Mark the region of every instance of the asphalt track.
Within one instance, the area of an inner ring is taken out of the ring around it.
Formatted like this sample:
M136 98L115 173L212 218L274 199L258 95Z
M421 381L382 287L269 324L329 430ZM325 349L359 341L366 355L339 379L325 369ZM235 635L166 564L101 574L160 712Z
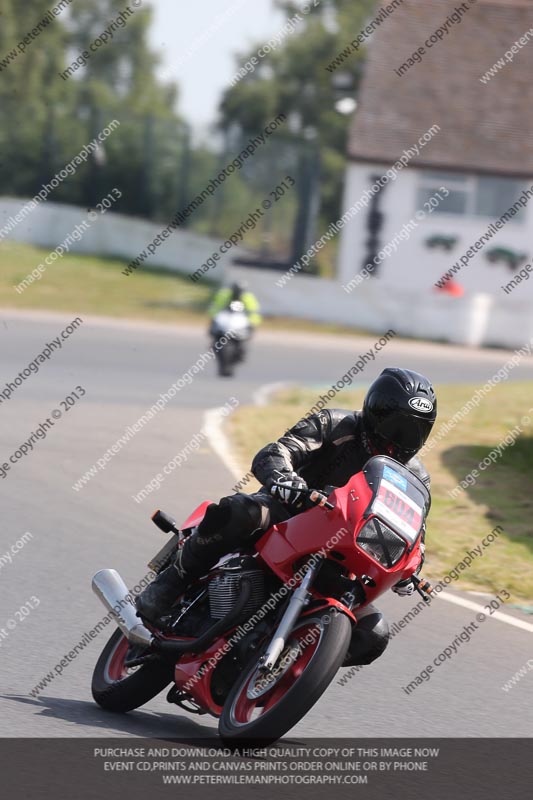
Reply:
M8 564L1 563L0 654L2 658L0 736L198 737L214 734L217 722L209 717L195 717L167 704L164 694L136 712L119 717L96 707L90 695L91 672L110 631L104 629L36 699L29 693L106 613L90 590L91 575L104 566L115 566L131 586L146 572L146 561L165 541L148 520L153 507L162 507L181 519L202 499L215 499L230 492L235 479L207 441L147 501L137 504L131 498L203 427L205 410L224 405L232 395L242 404L249 403L259 388L272 382L297 381L319 387L336 382L376 340L305 334L259 333L249 360L232 381L217 379L212 362L78 493L70 487L210 346L202 329L87 320L60 349L0 407L2 464L77 385L86 389L85 397L61 416L29 455L16 463L0 483L2 501L1 556L28 530L33 536ZM491 618L481 624L471 640L409 696L402 689L475 618L475 610L438 599L393 639L383 658L353 676L344 687L334 682L320 702L288 735L291 740L309 736L504 736L533 736L533 717L527 710L533 699L533 671L508 693L500 687L531 658L531 632ZM430 375L435 382L483 383L510 358L507 353L393 340L365 369L360 380L367 383L386 365L406 365ZM20 372L75 315L26 315L9 311L0 313L0 390ZM401 619L417 601L389 595L380 603L392 622ZM512 372L510 380L533 380L533 359L527 358ZM25 618L16 612L34 596L41 602ZM528 623L532 619L513 611L505 611ZM524 411L532 404L524 392ZM17 625L8 630L7 621L15 619Z

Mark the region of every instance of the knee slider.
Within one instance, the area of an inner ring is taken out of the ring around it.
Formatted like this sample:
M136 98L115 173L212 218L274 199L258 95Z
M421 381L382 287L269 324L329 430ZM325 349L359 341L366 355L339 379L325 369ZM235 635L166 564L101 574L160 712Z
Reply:
M217 504L213 503L208 506L204 518L200 524L199 528L202 532L204 536L208 536L211 531L215 531L228 523L231 515L231 506L226 502L228 498L224 498Z
M261 508L257 502L245 494L237 494L227 500L233 500L233 508L232 521L237 529L246 530L250 533L257 529L261 523Z
M230 512L229 519L223 532L225 540L228 542L228 548L237 548L245 544L249 543L250 537L260 526L261 522L261 509L258 503L245 494L237 494L225 499L230 507Z
M261 515L260 509L257 504L246 495L242 494L224 498L217 504L212 504L207 508L205 516L197 530L184 545L182 565L190 573L201 574L221 557L244 543L251 532L258 527Z

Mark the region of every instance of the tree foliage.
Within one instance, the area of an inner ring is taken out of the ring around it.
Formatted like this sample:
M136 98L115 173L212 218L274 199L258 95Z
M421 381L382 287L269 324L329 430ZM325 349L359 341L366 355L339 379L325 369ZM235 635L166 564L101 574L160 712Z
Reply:
M351 118L338 112L334 106L344 93L336 86L340 76L351 97L356 97L361 78L363 58L361 50L350 55L338 70L330 73L326 68L359 34L375 6L375 0L323 0L305 16L295 31L284 38L279 46L261 59L256 69L226 91L220 107L222 128L238 123L245 131L253 131L261 128L280 112L290 113L293 130L303 137L317 138L321 160L321 188L322 212L325 220L333 220L338 215L345 164L346 135ZM301 7L301 3L276 0L276 4L291 20ZM239 67L258 53L263 41L238 56Z
M54 192L54 199L82 204L94 204L114 185L123 191L122 210L131 213L163 216L174 212L179 197L180 143L184 141L185 129L176 112L177 86L163 84L156 76L158 59L148 46L147 37L152 15L151 8L140 8L115 30L113 40L92 53L86 64L65 79L60 76L118 16L125 8L124 0L77 0L46 26L22 52L0 71L0 178L3 194L33 195L64 166L114 118L122 124L102 146L99 161L92 160ZM46 15L53 4L48 0L0 0L0 63Z
M333 220L338 214L344 173L347 130L350 120L334 108L341 94L336 83L340 75L351 86L343 91L356 96L362 70L362 52L351 54L337 71L331 73L325 68L358 35L375 4L373 0L320 0L275 50L262 59L257 69L225 92L220 109L220 125L224 129L227 152L220 156L206 148L188 153L187 127L177 112L178 92L176 84L166 84L157 78L158 56L148 47L148 30L152 20L151 7L137 8L124 27L115 29L112 43L102 46L66 80L60 76L126 7L123 0L76 0L48 25L26 49L5 65L5 59L54 5L50 0L0 0L0 182L3 194L33 196L114 118L121 126L106 140L98 155L53 191L52 200L92 206L114 186L124 193L115 210L165 220L187 205L250 138L282 111L289 120L239 174L234 174L212 199L194 214L193 225L204 232L227 235L285 174L302 174L302 154L311 159L319 151L322 222ZM279 242L285 253L293 247L291 227L297 215L298 197L291 197L275 207L283 219L268 218L262 242ZM302 3L273 0L289 19L298 13ZM263 41L239 57L239 66L255 54Z

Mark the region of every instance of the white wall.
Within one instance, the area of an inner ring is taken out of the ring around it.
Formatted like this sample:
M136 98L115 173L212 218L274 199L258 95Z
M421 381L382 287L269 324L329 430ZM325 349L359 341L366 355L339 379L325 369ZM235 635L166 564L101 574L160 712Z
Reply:
M503 263L492 264L486 260L485 253L495 247L503 247L528 254L528 262L533 261L533 198L527 206L523 223L509 222L460 270L455 279L465 290L464 297L456 298L435 290L434 285L487 230L491 220L487 218L433 213L420 222L407 241L400 241L397 250L379 266L379 279L370 278L351 292L355 310L361 299L372 304L373 311L386 306L402 318L398 323L410 335L468 343L519 347L533 334L533 280L522 280L509 295L501 289L516 275ZM384 187L379 207L386 217L379 235L381 247L389 243L416 214L419 171L408 167L400 173L396 180ZM338 272L339 281L345 285L362 269L367 252L365 243L368 238L366 223L367 212L363 209L343 231L340 242ZM373 181L371 176L384 174L384 166L351 164L348 170L343 208L347 209L356 203ZM451 252L426 248L425 240L432 235L454 235L459 241ZM371 283L375 291L368 290Z
M490 297L479 295L471 299L455 298L441 294L431 295L427 303L421 303L419 293L412 289L398 289L385 291L378 281L368 280L350 294L346 293L338 281L322 280L299 274L282 289L275 284L280 274L264 270L232 267L227 274L232 277L246 280L257 295L265 313L324 322L332 322L380 333L392 328L397 334L424 339L442 340L475 346L486 342L488 312L491 308ZM497 344L513 347L522 345L529 336L514 335L512 330L503 328L503 320L501 334L497 336Z
M208 273L213 277L228 281L239 278L246 280L257 295L266 314L343 324L379 333L391 328L401 335L472 345L486 344L520 348L533 334L533 281L521 284L508 296L496 289L502 279L503 267L472 264L465 268L464 276L478 276L479 285L459 299L432 290L432 285L450 265L449 259L426 249L422 243L427 233L450 232L446 220L431 221L427 231L417 231L383 266L382 279L369 279L348 295L341 287L360 269L365 253L365 214L363 210L343 231L340 246L340 274L338 280L322 280L298 273L282 289L276 285L282 274L274 271L231 266L231 259L244 251L236 247ZM77 252L134 259L161 230L159 225L108 212L72 248ZM53 250L86 216L87 210L48 202L39 206L10 234L10 238ZM194 272L220 245L219 241L178 230L158 250L149 263L182 272ZM414 172L406 170L388 190L391 207L381 239L385 244L414 213L415 193ZM356 203L367 185L368 175L381 170L351 166L343 208ZM483 230L483 225L454 219L454 232L463 224L465 248L457 251L460 255ZM8 217L20 209L25 201L3 198L0 202L0 229ZM479 291L482 275L488 281L492 273L493 291ZM529 221L519 236L530 237L531 225Z
M380 268L380 281L386 286L418 289L422 296L433 292L433 284L485 233L493 219L482 217L434 213L420 222L408 240L400 242L397 252L384 261ZM530 262L533 257L533 198L525 209L524 222L508 222L457 274L456 281L464 287L467 294L487 293L497 298L506 296L500 287L513 279L514 275L503 263L490 264L484 254L495 247L503 247L528 254ZM385 215L384 225L379 235L382 246L392 241L406 223L413 219L418 210L417 197L420 171L412 167L403 170L395 181L384 188L380 198L380 209ZM366 213L363 209L343 234L339 262L339 276L344 284L361 270L366 253L364 243L368 237L366 229ZM383 175L384 166L351 164L348 170L344 208L353 205L372 184L372 174ZM424 243L427 237L435 235L455 235L459 241L451 252L426 248ZM533 279L519 284L513 291L533 301ZM524 179L525 185L529 187L532 182Z
M111 257L117 256L129 260L135 259L161 231L164 225L109 212L100 215L87 231L83 232L82 238L71 245L72 252L92 254ZM5 238L23 242L51 250L57 247L82 221L87 219L87 209L46 201L29 213ZM153 256L149 256L144 264L166 268L172 271L188 273L193 272L221 246L219 241L185 231L178 230L160 245ZM22 208L27 201L13 198L0 198L0 229ZM222 281L227 266L236 253L243 251L235 248L228 255L222 256L215 269L210 271L210 275Z

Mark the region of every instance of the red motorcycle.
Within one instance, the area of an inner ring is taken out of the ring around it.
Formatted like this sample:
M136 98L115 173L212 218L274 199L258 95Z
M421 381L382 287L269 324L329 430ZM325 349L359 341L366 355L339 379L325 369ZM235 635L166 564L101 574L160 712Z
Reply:
M420 562L422 533L431 498L425 486L409 469L386 456L376 456L343 487L332 489L329 495L309 489L309 509L269 529L246 551L229 554L178 598L157 628L140 620L123 581L115 570L101 570L93 578L93 588L119 625L100 656L93 675L92 691L95 701L105 709L124 712L140 707L172 683L166 699L187 711L219 717L219 734L226 743L246 741L274 742L295 725L321 697L346 658L358 612L399 581L413 576L417 590L429 602L430 585L413 575ZM204 502L178 530L173 519L157 511L153 521L166 532L174 535L149 565L157 572L168 565L176 549L200 522L209 503Z

